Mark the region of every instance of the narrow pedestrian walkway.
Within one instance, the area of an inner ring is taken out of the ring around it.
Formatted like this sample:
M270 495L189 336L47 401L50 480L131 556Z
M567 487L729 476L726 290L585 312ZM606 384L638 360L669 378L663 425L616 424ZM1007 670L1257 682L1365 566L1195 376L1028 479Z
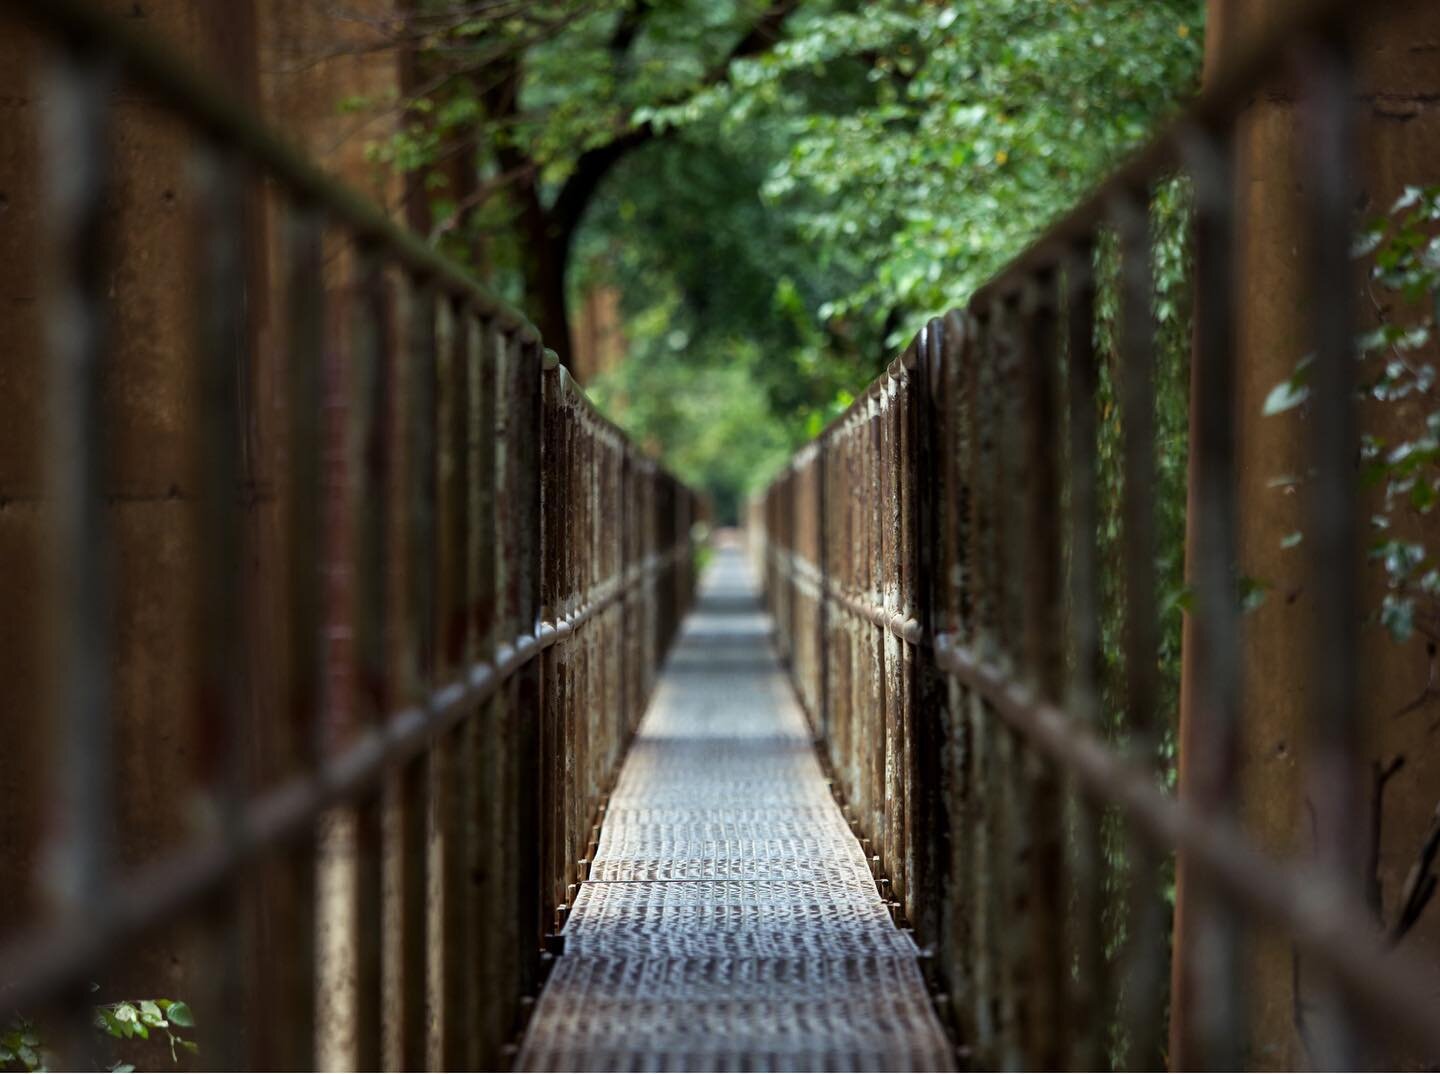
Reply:
M610 799L595 861L565 926L565 947L538 1002L517 1065L525 1070L949 1070L952 1054L927 993L911 939L892 924L857 843L828 789L804 720L775 657L752 573L743 554L732 548L718 552Z

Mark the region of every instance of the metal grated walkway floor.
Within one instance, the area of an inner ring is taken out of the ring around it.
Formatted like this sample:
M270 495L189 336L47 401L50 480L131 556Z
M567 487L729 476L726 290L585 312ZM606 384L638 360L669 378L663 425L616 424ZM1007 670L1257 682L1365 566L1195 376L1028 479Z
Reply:
M517 1063L521 1070L950 1070L953 1055L926 992L912 941L891 923L858 845L829 793L801 713L769 645L767 624L745 556L728 548L718 553L612 794L590 880L583 886L565 928L566 944L537 1005Z

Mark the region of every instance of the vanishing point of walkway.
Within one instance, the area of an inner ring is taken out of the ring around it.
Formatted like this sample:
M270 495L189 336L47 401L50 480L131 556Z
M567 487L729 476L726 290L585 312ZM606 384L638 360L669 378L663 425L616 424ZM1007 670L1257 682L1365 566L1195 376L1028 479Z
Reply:
M910 938L893 925L845 819L829 792L804 720L774 655L752 574L741 552L725 548L709 571L695 612L688 619L610 799L595 861L565 926L565 947L538 1002L517 1065L526 1070L950 1070L951 1050L930 1002Z

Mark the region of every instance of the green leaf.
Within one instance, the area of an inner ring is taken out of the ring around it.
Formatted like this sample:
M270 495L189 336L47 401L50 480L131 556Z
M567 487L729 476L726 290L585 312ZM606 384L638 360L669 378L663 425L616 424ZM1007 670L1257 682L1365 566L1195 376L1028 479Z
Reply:
M170 1022L177 1026L188 1027L194 1027L193 1015L187 1004L181 1001L176 1001L171 1004L166 1013Z
M1414 605L1411 599L1395 594L1387 594L1382 603L1381 614L1381 622L1389 631L1395 641L1403 643L1413 635L1414 625Z
M1419 186L1406 186L1402 194L1391 207L1391 214L1403 211L1412 207L1420 202L1423 192Z
M1366 228L1358 235L1352 246L1351 252L1353 257L1357 258L1366 256L1375 251L1383 240L1385 229L1383 221L1377 221Z
M1264 416L1272 416L1290 410L1305 402L1309 394L1309 388L1303 385L1298 385L1293 378L1275 386L1267 396L1264 405L1263 412Z
M1427 481L1419 481L1410 489L1410 498L1412 506L1422 514L1428 514L1440 498L1434 485Z
M1303 533L1299 531L1295 531L1282 538L1280 545L1282 549L1289 549L1297 546L1303 541Z
M1242 576L1239 581L1239 587L1240 609L1243 614L1247 614L1259 608L1264 602L1270 583L1263 580L1247 576Z

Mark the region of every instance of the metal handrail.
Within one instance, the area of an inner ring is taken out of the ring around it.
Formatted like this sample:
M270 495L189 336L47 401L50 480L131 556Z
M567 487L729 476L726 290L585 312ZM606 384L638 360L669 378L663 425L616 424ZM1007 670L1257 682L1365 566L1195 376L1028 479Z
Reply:
M328 173L236 99L210 81L155 38L84 0L0 0L0 6L32 23L45 36L119 66L125 75L215 142L240 152L284 184L301 205L314 205L351 230L362 243L384 247L388 260L416 275L433 279L445 292L472 302L479 312L495 318L523 342L539 345L540 333L522 312L494 295L461 264L445 256L418 235L396 223L382 208Z
M1213 889L1250 924L1278 927L1331 982L1333 1009L1342 1013L1318 1063L1352 1063L1360 1037L1381 1045L1400 1041L1440 1058L1440 976L1427 961L1383 943L1352 880L1329 863L1308 867L1267 856L1222 807L1165 793L1147 752L1110 743L1098 726L1095 458L1095 262L1103 230L1117 232L1122 321L1117 343L1125 420L1123 566L1128 612L1126 734L1148 745L1156 734L1152 465L1147 414L1153 411L1148 215L1153 186L1182 173L1194 178L1198 253L1191 496L1206 519L1190 551L1198 594L1188 642L1208 653L1207 695L1191 714L1200 735L1233 735L1239 662L1228 592L1234 544L1232 303L1228 297L1233 246L1232 137L1245 108L1283 72L1299 68L1311 114L1314 185L1307 236L1317 247L1313 275L1318 351L1311 422L1319 431L1312 493L1324 508L1307 543L1329 589L1314 618L1328 633L1313 658L1331 678L1315 714L1331 771L1359 770L1341 743L1354 720L1355 648L1344 639L1357 610L1346 526L1357 516L1345 281L1350 237L1346 112L1352 97L1348 40L1394 5L1318 0L1281 19L1240 54L1175 120L975 291L964 308L930 321L897 359L781 471L752 507L752 525L780 644L848 810L900 912L938 953L967 1045L982 1065L1089 1068L1107 1059L1097 997L1122 994L1129 1062L1145 1069L1160 1053L1165 945L1158 888L1141 880L1131 893L1129 979L1123 986L1099 949L1100 809L1114 810L1134 837L1132 870L1149 877L1164 853L1179 852L1194 890ZM1238 921L1197 893L1191 910L1213 948L1200 1002L1214 1002L1189 1063L1237 1063ZM1063 779L1078 786L1087 802L1074 835L1078 865L1063 857ZM953 890L940 862L946 853L966 854L965 890ZM947 744L976 762L945 777L935 757ZM1080 589L1066 601L1058 571L1071 554ZM1018 874L1003 859L1020 849L999 839L1019 840L1032 863ZM1059 490L1065 466L1072 497L1064 514ZM1061 902L1056 886L1078 893L1074 908ZM1071 441L1062 446L1056 429L1068 416ZM1325 809L1344 808L1339 786ZM946 827L952 809L965 829ZM1062 641L1079 651L1067 664Z
M89 1063L87 981L176 920L197 920L220 954L198 987L207 1065L314 1067L321 1036L353 1051L344 1062L369 1069L380 1061L381 939L398 958L400 1026L383 1045L418 1066L435 1031L446 1067L493 1065L545 969L545 933L564 917L568 891L581 880L607 787L694 588L692 530L703 502L594 407L523 314L315 163L159 42L80 0L0 0L0 15L20 15L54 48L42 120L67 158L49 195L51 288L52 483L60 560L82 566L57 603L59 675L80 683L59 702L49 790L66 821L46 835L46 851L65 860L63 891L0 952L0 1013L40 1007L69 1015L64 1062ZM143 89L195 139L204 260L193 295L201 326L199 428L203 711L174 716L199 722L216 759L196 775L215 811L211 833L121 872L110 864L112 699L107 602L115 584L102 433L106 368L105 310L128 296L103 290L106 134L116 75ZM249 181L272 179L286 232L280 384L287 397L288 545L281 565L292 663L308 671L299 718L286 697L263 714L297 754L294 771L265 772L253 793L240 774L244 661L238 578L246 536L239 458L247 316L242 202ZM303 896L338 853L348 917L329 927L354 929L354 973L322 982L300 952L239 950L242 904L300 931L303 948L334 908ZM309 1024L328 986L352 991L351 1022L301 1041L227 1010L241 990L283 1007L297 1026ZM427 941L442 950L444 1018L425 1027ZM396 888L381 878L380 850L395 838L423 842L431 817L443 849L405 844ZM322 280L323 251L332 232L350 253L339 289ZM562 731L579 718L597 721L595 740L571 741ZM324 849L330 822L353 833L351 851ZM456 760L457 739L487 754L480 772ZM257 891L245 879L260 864L285 883ZM387 664L388 632L402 638L406 672ZM502 874L478 890L473 877L493 857ZM610 687L596 698L573 686L590 678ZM401 556L387 542L395 531L406 534ZM480 829L477 802L497 823ZM440 891L433 921L424 907Z

